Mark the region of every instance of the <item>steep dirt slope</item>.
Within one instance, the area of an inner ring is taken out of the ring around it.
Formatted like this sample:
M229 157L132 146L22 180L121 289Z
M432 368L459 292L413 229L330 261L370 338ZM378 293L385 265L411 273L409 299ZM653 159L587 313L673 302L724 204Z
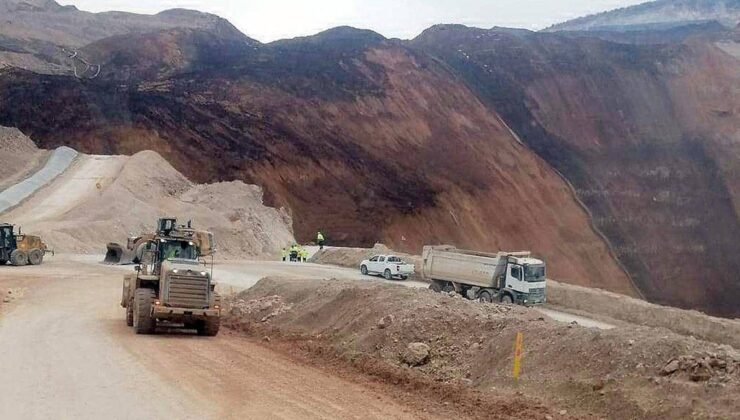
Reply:
M683 44L649 45L623 45L585 38L566 38L551 34L513 33L441 25L426 32L413 43L449 64L490 107L500 113L522 139L573 183L580 197L593 214L596 225L607 236L642 291L650 300L725 315L740 315L735 297L740 291L737 280L740 269L740 221L737 210L737 181L740 98L733 89L740 81L740 62L717 45L731 51L738 33L726 33L723 39L691 39Z
M188 30L169 31L151 35L146 43L136 37L129 43L98 42L85 51L111 63L121 52L135 56L146 55L152 46L161 46L163 60L128 66L124 72L111 72L89 82L67 77L40 76L16 69L0 75L0 96L13 106L0 110L0 121L16 124L34 135L44 145L71 144L87 152L99 154L134 153L143 149L155 149L196 182L238 179L264 186L268 203L292 209L298 239L310 240L318 229L324 230L332 243L366 245L381 241L402 250L418 251L423 244L441 242L482 249L530 249L550 261L554 277L579 284L594 285L625 293L632 293L628 279L615 264L602 240L591 230L586 214L574 201L568 188L544 162L518 143L496 115L485 108L473 94L441 66L421 55L369 32L340 28L313 37L284 42L233 55L217 54L213 46L224 45L210 34ZM32 105L44 99L59 105L47 113ZM170 61L166 51L186 50L184 61Z

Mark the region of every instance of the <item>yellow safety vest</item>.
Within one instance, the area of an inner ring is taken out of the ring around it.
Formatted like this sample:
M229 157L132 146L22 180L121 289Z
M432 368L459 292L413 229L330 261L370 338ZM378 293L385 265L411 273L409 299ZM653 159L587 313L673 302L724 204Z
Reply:
M317 241L324 241L324 236L320 233L318 233L317 236Z

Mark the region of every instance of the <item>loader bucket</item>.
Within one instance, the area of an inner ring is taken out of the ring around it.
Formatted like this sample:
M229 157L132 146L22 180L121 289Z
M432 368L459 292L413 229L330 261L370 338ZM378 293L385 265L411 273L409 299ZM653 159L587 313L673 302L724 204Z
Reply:
M117 243L107 243L107 250L104 261L102 261L106 264L117 265L128 265L134 263L134 253L131 251L126 249Z

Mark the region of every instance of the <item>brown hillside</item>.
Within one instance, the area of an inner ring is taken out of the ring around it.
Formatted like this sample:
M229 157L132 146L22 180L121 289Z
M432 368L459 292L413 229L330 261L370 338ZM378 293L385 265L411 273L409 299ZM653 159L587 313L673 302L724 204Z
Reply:
M737 210L740 109L740 98L733 87L740 84L740 60L725 51L736 45L737 33L727 33L722 40L697 38L678 44L652 45L626 45L585 38L568 38L547 34L513 34L460 27L437 27L428 31L413 43L450 64L491 108L499 112L530 146L569 179L593 214L596 225L604 232L642 291L652 301L728 315L740 314L735 297L740 293L737 281L740 270L740 221Z
M130 84L120 84L121 74L113 71L95 80L42 76L16 70L0 75L0 98L14 105L0 111L0 121L19 125L46 146L69 143L89 153L132 153L145 149L155 149L195 181L240 179L263 186L270 204L291 207L298 239L311 240L317 229L323 229L333 244L370 245L381 240L399 249L417 252L424 243L454 243L460 246L483 249L531 249L549 261L552 276L578 284L596 286L631 294L630 282L611 257L604 243L591 229L586 213L576 204L565 184L549 167L515 139L500 120L442 66L402 46L382 40L375 34L340 28L312 38L277 44L229 58L214 53L211 35L178 30L183 39L163 31L148 42L135 42L145 48L188 40L187 58L174 66L164 59L159 70L133 66L126 69ZM129 43L107 52L100 42L90 48L103 63L112 63L121 50L131 55L136 46ZM34 105L50 99L57 105L44 112Z

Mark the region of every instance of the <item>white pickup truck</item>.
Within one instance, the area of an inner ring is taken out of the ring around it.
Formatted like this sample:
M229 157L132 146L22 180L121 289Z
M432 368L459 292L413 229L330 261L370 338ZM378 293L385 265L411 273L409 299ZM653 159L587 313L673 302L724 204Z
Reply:
M361 262L360 270L363 275L374 274L382 275L385 279L390 280L396 277L405 280L414 273L415 269L414 264L408 264L399 257L394 255L377 255Z

